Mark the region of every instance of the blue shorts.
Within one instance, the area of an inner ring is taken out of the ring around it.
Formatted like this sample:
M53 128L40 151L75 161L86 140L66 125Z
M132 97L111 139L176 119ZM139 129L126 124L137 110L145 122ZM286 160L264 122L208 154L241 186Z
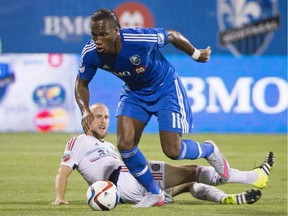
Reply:
M139 95L135 95L135 92L127 91L124 90L124 92L121 96L117 111L117 116L121 115L130 117L141 121L147 124L149 121L152 115L157 116L159 124L159 131L165 131L181 133L191 133L193 126L193 116L190 104L187 95L186 91L179 77L174 80L174 84L169 86L168 89L166 86L164 91L160 89L161 95L158 96L153 95L154 100L152 102L151 100L147 101L147 97L143 97L139 98Z

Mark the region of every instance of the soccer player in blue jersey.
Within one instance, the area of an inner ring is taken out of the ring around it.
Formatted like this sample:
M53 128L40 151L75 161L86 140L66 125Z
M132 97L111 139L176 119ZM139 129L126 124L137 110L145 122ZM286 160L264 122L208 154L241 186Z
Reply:
M148 192L141 202L133 207L150 207L156 205L164 205L164 195L154 180L148 168L146 159L138 147L142 132L153 114L158 117L161 147L165 155L174 160L205 158L215 169L225 182L229 179L229 164L219 150L216 144L210 140L200 143L192 140L182 139L182 134L192 132L193 121L191 108L184 87L178 74L175 69L165 58L159 50L166 45L171 44L188 55L197 62L208 62L211 52L210 47L198 50L179 32L162 28L133 28L121 29L117 17L113 11L106 9L99 9L91 16L91 30L92 40L87 43L83 49L81 57L81 63L75 85L75 97L82 114L82 127L86 134L90 131L94 117L89 108L89 102L90 94L88 86L98 68L105 70L125 81L117 111L117 144L121 157L131 173L145 188Z

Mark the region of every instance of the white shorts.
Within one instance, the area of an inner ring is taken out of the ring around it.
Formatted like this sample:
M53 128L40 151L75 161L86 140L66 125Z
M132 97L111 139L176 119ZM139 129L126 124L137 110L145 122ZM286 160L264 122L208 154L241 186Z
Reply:
M121 170L119 176L119 178L117 184L117 188L121 198L121 201L127 203L136 203L140 202L143 198L146 192L145 188L131 175L127 168L128 167L123 166ZM165 172L165 162L161 161L149 161L148 163L149 169L160 188L164 190L165 188L165 178L164 180ZM167 198L168 196L171 200L171 196L168 195Z

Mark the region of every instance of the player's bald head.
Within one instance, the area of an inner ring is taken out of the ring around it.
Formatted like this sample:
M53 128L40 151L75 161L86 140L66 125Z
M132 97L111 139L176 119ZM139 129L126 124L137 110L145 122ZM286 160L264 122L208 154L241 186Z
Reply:
M101 103L96 103L94 104L89 107L91 111L93 114L94 115L98 114L96 113L99 112L101 109L102 113L103 111L107 113L109 116L109 111L106 105Z

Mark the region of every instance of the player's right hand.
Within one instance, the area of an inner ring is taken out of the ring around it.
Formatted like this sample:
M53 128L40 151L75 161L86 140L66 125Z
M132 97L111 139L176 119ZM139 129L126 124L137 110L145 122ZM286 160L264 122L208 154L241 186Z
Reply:
M83 113L82 122L81 122L83 130L84 130L85 134L90 134L91 129L91 125L94 119L94 115L90 112L92 111L87 112Z
M204 63L210 60L210 56L212 51L210 46L209 46L205 49L199 49L200 53L200 54L199 58L195 61Z
M52 202L51 205L64 205L62 204L66 205L70 203L69 202L63 199L57 198L56 197L55 201Z

